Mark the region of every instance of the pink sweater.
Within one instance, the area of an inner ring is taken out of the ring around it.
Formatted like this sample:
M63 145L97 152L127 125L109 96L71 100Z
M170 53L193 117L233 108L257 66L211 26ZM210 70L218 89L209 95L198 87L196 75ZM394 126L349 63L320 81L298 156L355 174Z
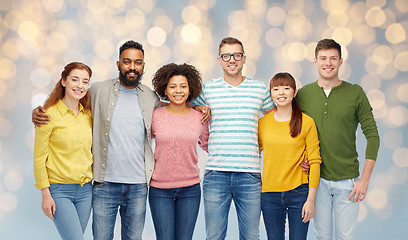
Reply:
M156 145L154 155L155 165L152 177L149 185L158 188L174 188L190 186L198 183L201 181L199 177L200 170L198 166L198 157L196 147L198 142L202 149L208 152L208 142L209 134L208 123L204 124L201 123L202 113L192 109L187 115L177 115L169 113L164 107L155 110L153 114L152 123L152 138L155 138Z

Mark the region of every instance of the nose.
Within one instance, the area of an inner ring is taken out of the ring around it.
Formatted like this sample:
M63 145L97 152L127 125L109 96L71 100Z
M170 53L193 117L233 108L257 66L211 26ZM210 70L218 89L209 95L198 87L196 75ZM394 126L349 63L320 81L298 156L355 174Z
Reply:
M131 62L129 66L129 69L135 69L136 67L135 63L133 62Z

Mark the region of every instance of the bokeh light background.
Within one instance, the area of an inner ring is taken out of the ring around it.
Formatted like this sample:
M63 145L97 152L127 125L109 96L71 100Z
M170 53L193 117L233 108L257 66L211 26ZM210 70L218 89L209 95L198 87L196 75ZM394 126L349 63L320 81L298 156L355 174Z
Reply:
M95 71L91 81L95 82L117 77L116 61L118 57L118 48L125 40L133 39L144 44L146 65L143 82L151 87L151 75L162 65L170 62L194 64L201 72L205 81L223 75L216 59L219 41L226 36L234 36L243 41L247 56L247 62L244 68L245 74L266 82L278 71L287 71L292 73L298 81L299 87L317 79L317 72L312 59L316 42L322 38L333 38L343 45L344 60L339 77L350 82L360 84L365 90L373 107L381 138L381 145L377 164L373 173L367 198L361 205L356 239L407 239L408 193L407 173L408 161L408 73L408 0L373 0L359 1L337 0L282 0L278 1L252 0L217 1L213 0L176 0L170 1L126 0L0 0L0 239L59 239L58 234L52 222L42 214L40 192L35 189L32 167L32 159L34 131L31 121L31 111L36 105L41 105L59 77L64 65L72 61L83 61ZM238 232L235 209L231 209L228 239L238 239ZM201 208L194 239L205 239L203 210ZM154 230L148 209L143 239L154 239ZM360 129L357 133L360 158L364 158L365 141ZM90 222L86 232L86 239L92 239ZM201 167L205 166L205 154L200 151ZM265 239L265 227L261 223L261 239ZM117 227L115 237L119 240L120 234ZM314 239L313 232L309 231L310 239Z

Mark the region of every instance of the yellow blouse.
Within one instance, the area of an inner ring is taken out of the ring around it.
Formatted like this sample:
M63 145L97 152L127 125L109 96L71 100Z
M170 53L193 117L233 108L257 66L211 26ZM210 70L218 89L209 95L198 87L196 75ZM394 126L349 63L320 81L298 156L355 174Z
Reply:
M48 124L35 128L34 161L34 176L36 181L35 185L37 189L41 189L49 187L50 183L79 184L82 186L91 181L93 177L92 168L93 163L91 150L92 142L92 120L91 113L84 109L80 103L80 109L76 117L74 112L67 108L60 99L56 104L47 109L46 114L50 116L50 121Z
M302 128L300 134L294 138L290 135L289 121L283 122L277 122L274 117L275 110L261 118L259 122L259 145L264 154L263 159L262 188L262 192L280 192L292 190L302 184L309 183L309 187L317 188L320 176L320 166L321 162L319 143L317 130L313 119L302 113ZM310 174L304 173L299 164L307 158L310 165Z

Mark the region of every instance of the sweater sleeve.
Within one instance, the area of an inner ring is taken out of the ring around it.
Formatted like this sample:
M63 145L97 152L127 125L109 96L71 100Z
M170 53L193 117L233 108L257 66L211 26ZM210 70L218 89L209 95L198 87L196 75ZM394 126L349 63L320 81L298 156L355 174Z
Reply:
M199 140L198 142L201 148L208 153L208 148L209 130L209 126L207 121L205 124L202 124L202 129L200 137L199 135Z
M366 95L360 86L360 100L358 105L357 114L358 121L360 122L362 131L367 141L366 151L365 155L366 159L376 160L378 152L380 141L377 126L372 112L372 108Z
M308 129L305 140L308 159L310 166L309 183L309 187L317 188L319 183L320 175L320 165L322 161L321 159L320 152L318 136L317 129L315 124L313 120L309 117L308 118L309 120ZM308 116L303 116L306 117Z

